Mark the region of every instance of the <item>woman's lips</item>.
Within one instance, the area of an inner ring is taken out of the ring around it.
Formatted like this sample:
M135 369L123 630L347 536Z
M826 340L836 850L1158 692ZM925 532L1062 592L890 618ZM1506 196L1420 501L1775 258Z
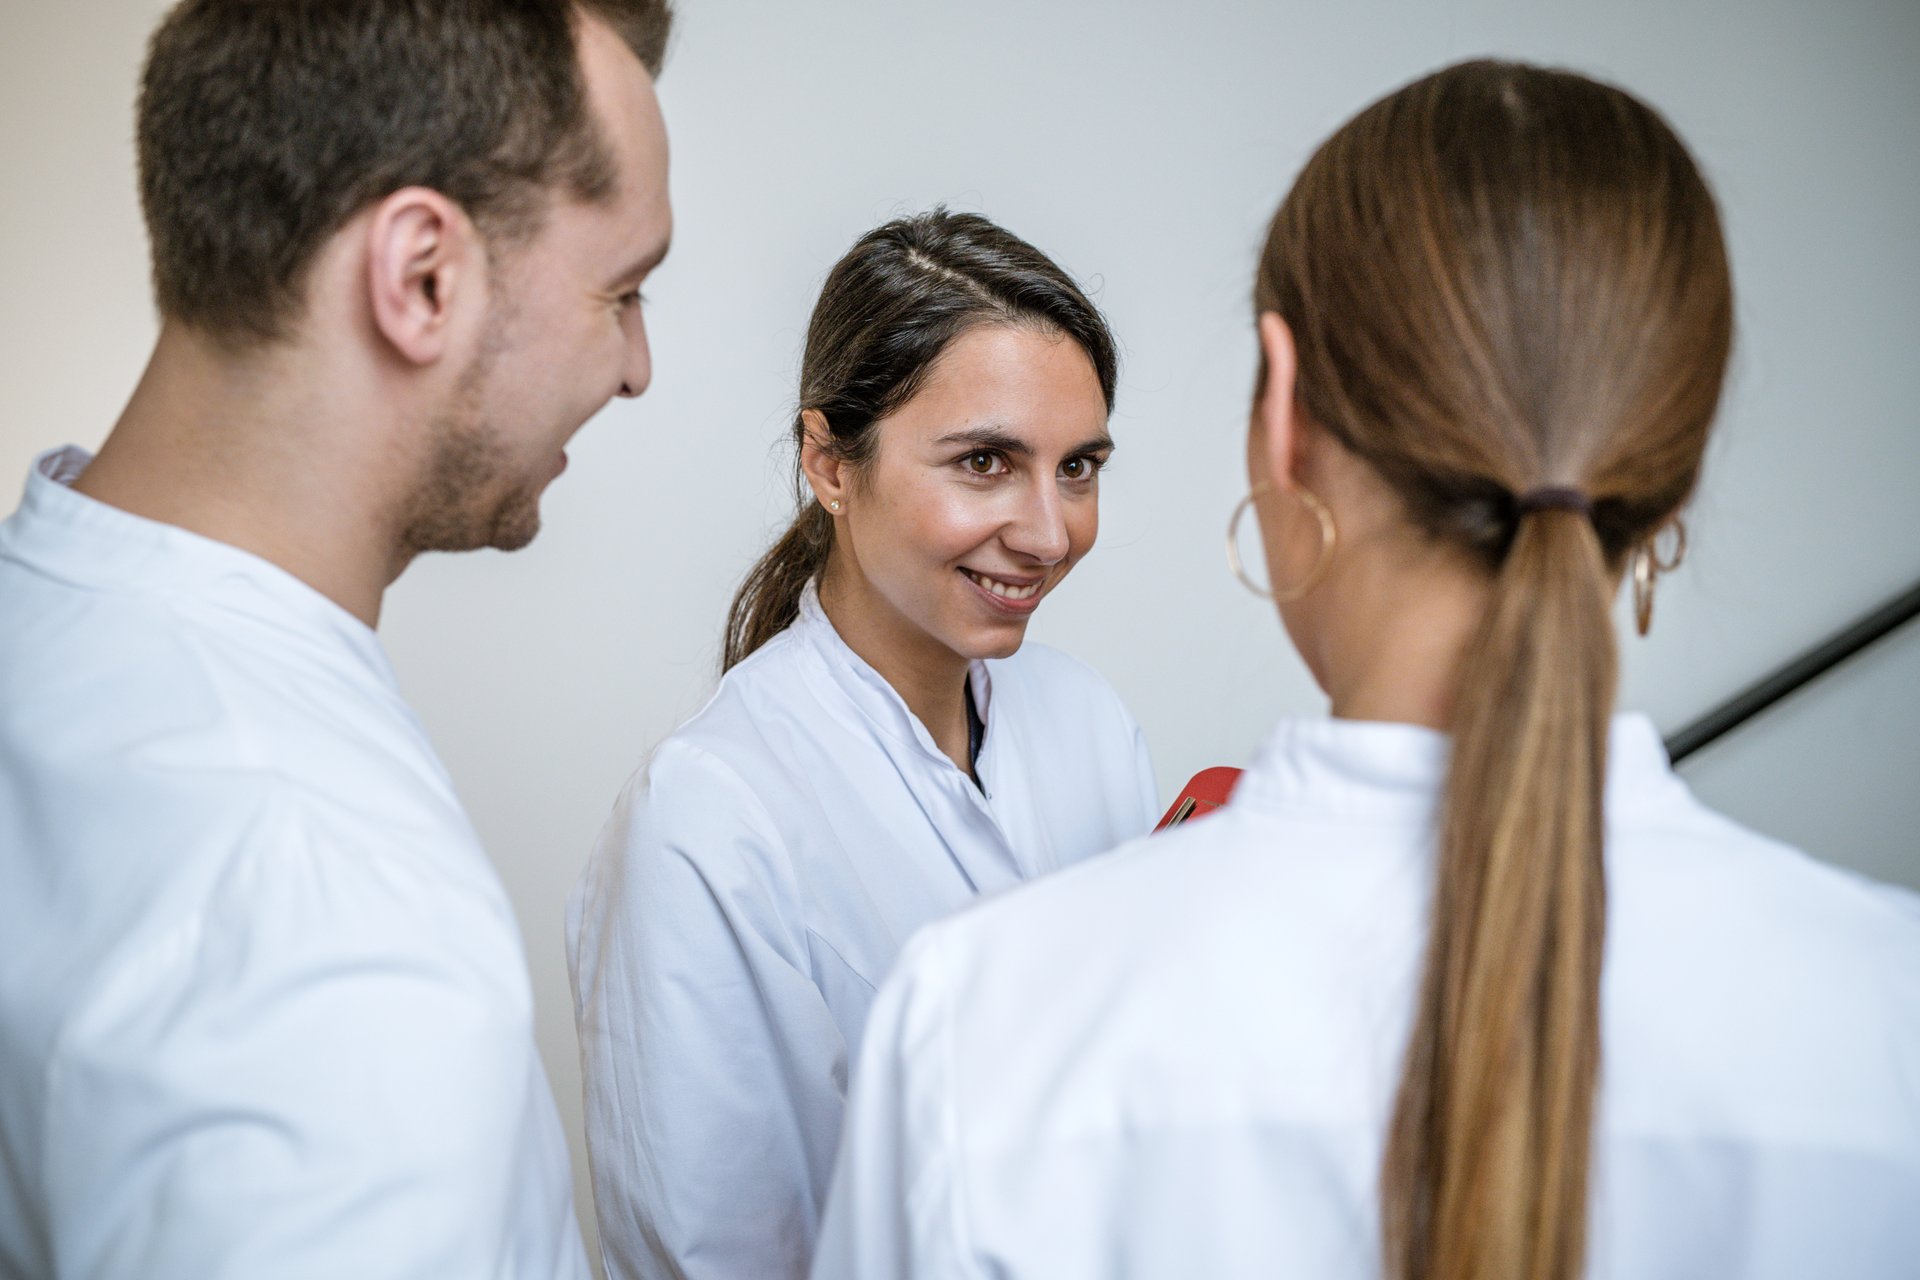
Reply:
M1037 608L1045 579L1037 579L1022 583L998 578L961 567L960 573L989 605L1002 612L1016 616L1025 616Z

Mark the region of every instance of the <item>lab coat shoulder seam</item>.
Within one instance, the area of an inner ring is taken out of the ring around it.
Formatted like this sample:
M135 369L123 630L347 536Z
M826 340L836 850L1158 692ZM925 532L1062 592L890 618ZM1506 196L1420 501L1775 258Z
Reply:
M218 663L206 649L206 624L186 614L181 601L167 595L149 594L139 597L150 602L149 608L169 620L181 653L217 705L237 754L237 766L299 794L308 788L299 771L287 768L262 731L259 721L234 694ZM408 725L408 731L422 733L424 747L430 755L432 750L416 722Z
M662 743L647 767L648 804L654 804L655 769L663 758L673 755L684 756L684 765L698 770L705 781L712 782L729 795L740 809L735 811L746 820L739 823L755 848L761 851L768 873L774 876L780 892L797 905L800 900L800 878L792 852L766 804L750 783L722 756L702 746L674 736ZM703 850L682 839L662 840L662 848L685 863L706 883L713 868Z
M270 762L250 718L244 715L219 673L218 668L204 648L199 625L183 615L175 601L163 597L156 600L156 607L171 618L179 635L181 651L190 657L211 696L218 702L234 741L249 769L271 776L278 776L281 771Z
M675 755L688 757L685 764L707 774L706 780L715 782L723 789L750 806L760 826L777 840L779 832L764 802L750 783L722 756L706 747L674 735L663 741L656 750L645 770L649 802L653 802L651 793L658 784L656 773L662 762Z

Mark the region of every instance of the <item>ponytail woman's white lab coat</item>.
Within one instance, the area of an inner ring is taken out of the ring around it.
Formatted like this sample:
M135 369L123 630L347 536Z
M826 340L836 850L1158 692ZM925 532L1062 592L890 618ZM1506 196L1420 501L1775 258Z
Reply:
M806 1274L840 1132L848 1076L876 989L912 931L971 902L1116 846L1150 829L1157 799L1141 733L1106 682L1081 663L1033 643L1007 659L973 663L969 685L985 727L973 782L945 756L892 688L841 641L810 588L797 622L727 674L709 705L663 743L622 793L569 907L568 935L586 1087L586 1125L603 1252L612 1276L772 1279Z
M1413 726L1320 720L1282 723L1224 811L929 927L907 948L870 1021L814 1275L820 1280L1110 1280L1119 1277L1374 1279L1379 1273L1377 1190L1383 1146L1409 1031L1435 871L1433 819L1447 760L1447 738ZM1707 811L1672 772L1650 722L1627 716L1614 723L1605 803L1607 904L1600 1089L1590 1185L1589 1280L1712 1280L1716 1277L1842 1280L1920 1276L1920 912L1914 896L1823 865Z

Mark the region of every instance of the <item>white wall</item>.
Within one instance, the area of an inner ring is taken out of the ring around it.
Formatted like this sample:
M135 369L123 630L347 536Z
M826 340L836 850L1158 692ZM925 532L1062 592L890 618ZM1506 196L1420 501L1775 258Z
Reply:
M1689 758L1680 770L1704 802L1734 814L1747 825L1870 875L1920 889L1920 787L1920 622L1914 622L1735 733Z
M1112 678L1147 728L1166 790L1208 763L1239 762L1277 714L1321 705L1269 614L1226 576L1220 534L1243 485L1240 448L1253 361L1246 294L1263 222L1314 142L1368 99L1437 64L1485 52L1559 62L1617 79L1663 108L1699 153L1725 205L1740 296L1737 371L1695 520L1693 559L1661 588L1654 636L1626 644L1626 699L1671 728L1920 574L1920 247L1912 212L1920 206L1920 4L1787 2L1231 4L980 0L965 5L876 0L686 0L662 94L674 140L675 254L649 290L658 378L645 400L612 405L573 447L574 466L546 500L547 532L526 553L437 559L416 566L390 596L384 633L402 680L440 746L519 907L533 968L543 1051L578 1148L578 1077L561 940L561 905L618 784L710 687L721 619L734 582L787 509L779 454L808 307L827 266L872 222L940 200L995 215L1093 284L1126 348L1101 547L1038 617L1035 634L1091 660ZM0 17L0 475L10 487L42 446L100 440L137 375L153 332L131 166L131 102L138 57L161 0L11 0ZM1854 861L1917 879L1920 805L1911 714L1845 718L1803 746L1786 715L1769 722L1770 766L1701 757L1715 802L1817 847L1831 833ZM1883 766L1876 786L1821 786L1813 767L1859 782L1829 743ZM1781 769L1807 782L1790 824L1779 803Z

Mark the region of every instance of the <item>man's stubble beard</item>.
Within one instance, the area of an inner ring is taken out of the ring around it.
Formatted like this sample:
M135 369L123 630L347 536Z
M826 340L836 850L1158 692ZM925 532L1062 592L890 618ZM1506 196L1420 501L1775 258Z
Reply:
M508 309L502 296L474 359L461 374L448 408L429 425L428 460L401 523L403 549L408 558L426 551L465 551L489 548L512 552L530 544L540 528L539 488L513 472L513 456L488 414L491 376L498 357L507 345Z

